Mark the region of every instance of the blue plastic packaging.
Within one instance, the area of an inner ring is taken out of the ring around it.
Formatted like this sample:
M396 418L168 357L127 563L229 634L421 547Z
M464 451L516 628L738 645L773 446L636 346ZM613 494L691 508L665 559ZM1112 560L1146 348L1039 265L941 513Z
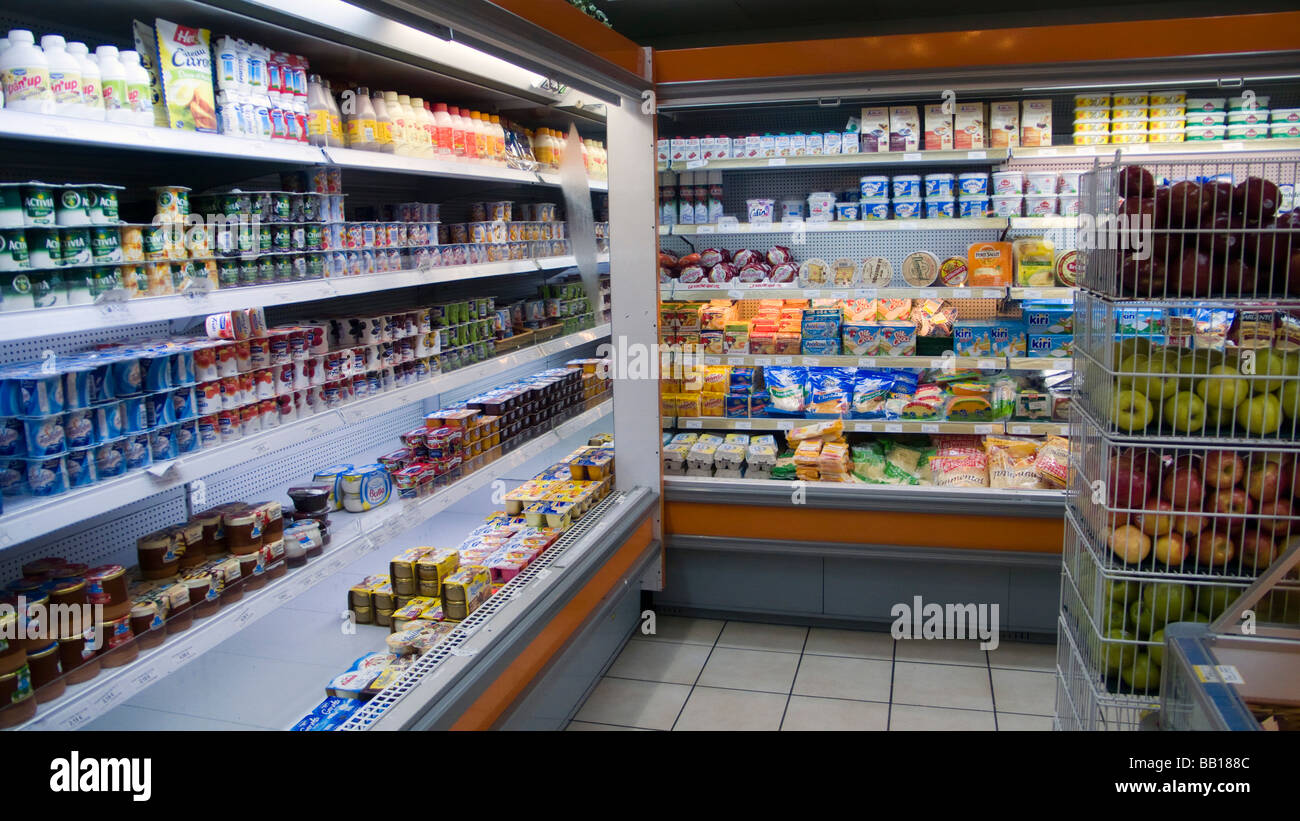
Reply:
M126 453L126 441L124 437L104 441L92 449L97 478L104 479L119 476L127 472Z
M67 446L66 434L62 414L38 417L25 417L21 419L24 431L26 454L31 457L51 456L63 453Z
M64 455L24 459L27 491L32 497L48 497L68 492L68 482Z

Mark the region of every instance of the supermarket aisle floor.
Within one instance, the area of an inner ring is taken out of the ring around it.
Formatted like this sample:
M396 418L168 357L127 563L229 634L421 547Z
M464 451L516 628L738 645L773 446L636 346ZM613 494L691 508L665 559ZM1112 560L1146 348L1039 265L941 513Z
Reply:
M995 651L982 651L976 642L895 640L887 633L660 616L656 636L635 635L580 708L569 730L1051 730L1055 695L1055 645L1003 643Z

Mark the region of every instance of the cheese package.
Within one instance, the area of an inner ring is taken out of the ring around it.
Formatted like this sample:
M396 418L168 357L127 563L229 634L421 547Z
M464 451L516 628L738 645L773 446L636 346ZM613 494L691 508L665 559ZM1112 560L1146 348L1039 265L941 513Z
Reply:
M883 356L911 356L915 354L917 331L915 324L908 322L884 322L879 324L879 334L878 355Z
M968 249L968 280L971 287L1006 286L1011 284L1012 276L1012 244L1008 242L978 242L970 245Z
M890 151L890 109L886 107L863 107L861 111L860 126L860 149L864 154Z
M876 323L847 323L842 326L842 332L841 345L843 354L854 356L873 356L878 353L880 340L880 328Z
M993 352L995 356L1022 357L1027 356L1027 332L1024 324L1011 321L998 321L993 324L992 331Z
M1055 248L1052 240L1042 237L1028 237L1015 240L1012 245L1016 285L1027 287L1051 287L1055 281Z
M985 104L981 102L965 103L958 102L955 107L953 137L953 148L958 150L973 149L982 149L987 147Z
M1047 99L1021 101L1021 110L1020 145L1030 147L1050 146L1052 142L1052 101Z
M1028 339L1028 347L1027 356L1034 358L1069 358L1073 356L1073 334L1053 334L1043 335L1029 334Z
M889 151L917 151L920 147L921 124L917 106L890 106L889 111Z
M212 79L212 59L210 47L210 32L206 29L185 26L156 18L155 27L158 55L155 63L160 76L164 103L170 128L194 131L217 132L218 128Z
M987 320L961 320L954 327L954 344L956 356L971 357L992 356L994 351L993 340L993 327L995 323Z
M1020 107L1018 101L990 102L989 132L990 136L990 148L1011 148L1020 146L1019 137Z
M950 150L954 148L954 141L953 128L954 123L953 114L945 111L945 104L937 104L924 106L924 149L928 151L933 150Z

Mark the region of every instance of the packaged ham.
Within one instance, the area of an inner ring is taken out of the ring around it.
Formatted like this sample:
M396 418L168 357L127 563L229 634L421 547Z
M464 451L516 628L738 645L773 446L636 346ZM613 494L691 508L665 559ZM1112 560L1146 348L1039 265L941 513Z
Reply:
M793 261L793 257L789 249L783 246L773 246L767 253L766 258L769 264L774 265Z
M700 260L702 265L707 268L711 268L716 265L727 262L731 259L728 251L721 249L707 249L704 251L700 252Z
M705 270L698 264L696 265L689 265L681 269L678 278L679 281L685 283L695 283L705 281Z
M749 249L743 249L732 255L732 263L740 269L753 262L764 262L766 256L755 250Z
M711 282L720 283L724 283L737 278L737 271L734 266L729 263L724 262L720 262L711 266L708 271L707 280Z
M798 273L798 266L791 262L787 262L773 266L770 276L771 281L782 283L791 283L796 280Z

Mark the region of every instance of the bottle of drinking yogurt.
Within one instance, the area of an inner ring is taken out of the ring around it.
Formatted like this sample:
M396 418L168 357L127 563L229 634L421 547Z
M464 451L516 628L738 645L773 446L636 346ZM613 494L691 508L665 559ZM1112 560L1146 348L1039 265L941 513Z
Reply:
M135 124L145 127L151 127L155 125L149 74L141 64L139 53L133 50L119 52L119 58L125 70L126 94L125 102L132 115L132 119Z
M50 114L54 112L54 98L50 85L49 75L50 69L49 62L40 47L36 46L34 36L31 31L18 29L9 31L8 39L11 45L0 56L0 78L2 82L6 109L31 113Z
M82 103L80 116L93 120L105 120L104 102L102 94L101 79L97 61L89 55L88 47L84 43L75 41L67 44L66 51L79 62L81 79L80 88Z
M101 45L96 48L96 55L101 75L101 84L107 120L111 122L128 123L132 122L133 116L126 103L126 82L125 69L119 57L118 48L110 45Z
M61 35L46 35L41 38L41 48L49 64L49 79L51 91L54 98L54 114L65 116L82 117L84 112L80 86L81 80L81 62L66 50L66 42Z

